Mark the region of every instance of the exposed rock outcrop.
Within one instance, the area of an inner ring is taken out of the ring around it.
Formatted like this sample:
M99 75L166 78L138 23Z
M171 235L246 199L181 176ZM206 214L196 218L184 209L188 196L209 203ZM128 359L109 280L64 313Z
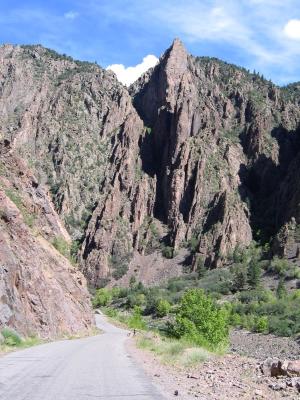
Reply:
M221 259L238 245L248 245L257 231L269 237L296 213L292 206L287 214L283 201L278 199L284 196L284 190L291 191L291 185L285 185L292 166L291 162L299 150L298 127L300 113L298 105L288 100L281 90L259 76L237 67L214 59L193 57L188 54L180 41L176 39L171 47L162 57L158 65L139 79L131 88L135 105L141 117L152 130L154 170L158 180L156 194L155 215L166 223L170 230L170 244L176 248L184 241L196 236L199 240L198 251L206 260L208 266L222 265ZM296 203L297 195L288 201Z
M66 334L88 333L94 323L89 297L84 276L63 256L50 243L55 239L70 243L70 237L61 223L45 190L37 181L24 162L12 154L7 146L1 146L0 153L0 167L1 171L0 182L0 329L5 326L15 329L21 334L26 335L37 334L42 337L53 338Z

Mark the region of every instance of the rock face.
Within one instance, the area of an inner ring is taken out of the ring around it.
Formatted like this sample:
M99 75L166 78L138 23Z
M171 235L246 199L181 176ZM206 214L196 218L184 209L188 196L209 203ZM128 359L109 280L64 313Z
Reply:
M191 263L194 269L200 257L209 268L222 266L223 258L238 246L247 246L254 237L267 238L274 237L274 252L298 251L298 238L291 243L291 221L299 223L299 131L299 89L296 85L281 89L256 74L215 59L190 56L180 41L176 39L154 69L148 71L128 90L119 83L113 73L105 71L95 64L76 61L39 46L1 46L0 51L0 118L2 139L10 141L13 149L35 169L40 183L48 185L56 210L71 236L80 246L78 257L82 270L92 286L100 286L112 278L118 279L125 274L130 263L130 271L137 269L130 260L140 260L139 255L147 255L147 265L151 265L151 254L156 255L162 243L180 252L180 247L188 242L194 242ZM154 269L156 256L152 256Z
M11 141L13 148L34 165L40 180L49 186L56 209L64 221L73 238L82 241L82 249L80 255L82 268L91 283L97 286L111 271L116 264L123 264L125 268L133 250L139 243L139 228L145 217L152 214L153 200L155 189L155 179L143 173L139 146L145 135L144 125L133 107L131 98L127 90L119 83L114 75L93 64L78 62L38 46L2 46L0 53L0 76L2 84L0 100L2 133L5 139Z
M170 49L165 53L156 67L138 80L131 88L135 106L141 117L152 130L152 163L149 168L157 177L157 187L154 214L168 225L170 232L170 244L176 248L184 241L196 236L198 243L198 252L209 266L219 266L222 257L239 245L248 245L257 230L268 237L273 234L296 213L299 197L297 191L292 189L297 178L295 174L299 150L299 107L296 101L289 100L287 93L256 75L251 74L245 70L214 59L193 57L188 54L180 41L176 39ZM286 201L291 205L287 210Z
M40 185L22 160L12 154L7 145L0 148L0 166L1 170L0 183L0 329L5 326L11 327L24 335L37 334L42 337L53 338L66 334L87 333L93 325L93 318L85 280L82 274L63 256L52 246L51 241L56 238L67 243L71 239L62 225L44 188Z

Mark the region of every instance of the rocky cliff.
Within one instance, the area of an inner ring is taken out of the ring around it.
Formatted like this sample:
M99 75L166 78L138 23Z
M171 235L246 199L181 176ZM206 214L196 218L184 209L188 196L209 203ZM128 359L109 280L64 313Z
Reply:
M299 106L296 95L290 96L291 90L281 89L257 74L252 74L243 69L215 59L194 57L188 54L180 41L176 39L172 46L162 57L158 65L139 79L131 88L135 106L141 117L152 130L152 163L149 167L157 177L157 187L154 214L168 225L170 232L170 244L177 249L184 240L197 240L196 252L205 259L208 266L222 265L222 257L232 251L236 245L248 245L253 237L268 240L296 213L298 196L291 181L294 177L299 151ZM291 206L286 210L287 200Z
M67 247L71 239L61 222L45 190L39 183L23 161L12 153L8 143L0 145L0 280L0 329L5 326L13 328L23 335L37 334L42 337L53 338L68 334L88 333L93 325L93 318L85 278L70 262L66 257L59 253L53 244L62 243Z
M175 40L154 69L148 71L128 90L119 83L113 73L105 71L95 64L76 61L39 46L1 46L0 51L0 99L2 138L10 142L13 149L31 165L38 177L38 182L48 186L57 212L79 250L77 255L81 268L91 285L99 286L111 279L119 279L129 268L132 274L140 268L163 268L164 263L158 255L161 251L168 257L179 251L180 263L195 266L198 259L204 260L207 267L222 266L223 260L237 246L247 246L253 238L265 241L277 235L277 249L283 252L288 239L280 240L280 233L293 217L299 223L297 169L299 158L299 89L296 85L281 89L257 74L216 59L190 56L179 40ZM190 248L192 257L180 250L184 246ZM143 266L143 256L147 260Z

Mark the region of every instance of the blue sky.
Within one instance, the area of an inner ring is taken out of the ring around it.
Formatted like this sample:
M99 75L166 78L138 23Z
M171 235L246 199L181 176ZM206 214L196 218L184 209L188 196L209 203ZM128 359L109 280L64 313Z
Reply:
M171 43L174 37L180 37L191 54L214 56L262 73L279 85L300 80L300 0L187 0L183 1L175 0L130 0L56 0L52 1L32 0L0 0L0 43L30 44L39 43L82 60L96 61L103 67L113 64L124 64L120 67L124 76L129 74L131 81L144 68L154 62L155 58L147 57L142 66L128 70L123 68L140 64L145 56L150 55L159 56Z

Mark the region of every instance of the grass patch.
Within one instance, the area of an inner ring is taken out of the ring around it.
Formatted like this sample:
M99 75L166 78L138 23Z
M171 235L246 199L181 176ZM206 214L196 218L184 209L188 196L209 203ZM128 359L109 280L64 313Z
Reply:
M25 206L24 207L23 201L20 195L15 191L11 189L6 189L5 192L6 194L10 199L17 207L21 213L23 217L24 221L28 227L32 228L34 226L35 218L35 214L33 214L29 213Z
M149 336L143 335L137 339L137 344L138 348L149 351L157 355L163 363L170 364L187 367L194 366L198 364L206 361L213 356L210 352L200 347L196 347L185 341L173 339L167 337L163 337L159 335L148 335Z
M0 352L7 352L18 349L22 349L34 346L42 343L42 340L34 336L25 338L22 338L18 333L13 330L8 328L4 328L1 332L1 336L3 337L3 341L0 345Z

